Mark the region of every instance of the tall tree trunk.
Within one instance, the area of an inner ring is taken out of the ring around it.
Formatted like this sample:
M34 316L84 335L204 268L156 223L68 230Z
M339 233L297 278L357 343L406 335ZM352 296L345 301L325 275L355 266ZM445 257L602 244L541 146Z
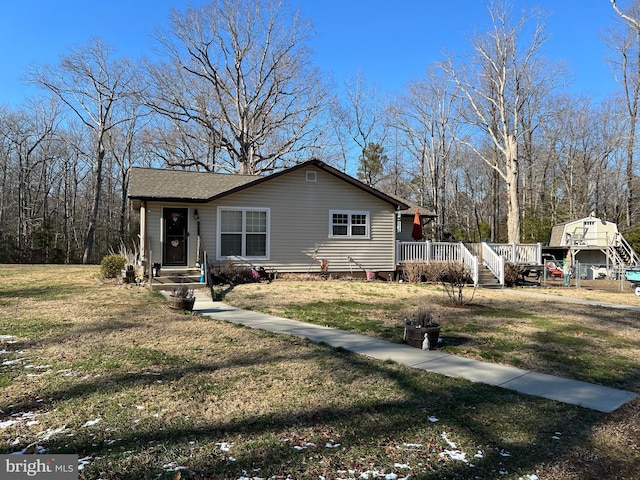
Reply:
M519 176L518 153L518 144L515 136L506 136L504 148L505 164L505 179L507 186L507 231L509 243L520 243L520 215Z
M83 258L83 264L87 264L90 262L95 240L95 233L98 217L102 183L103 164L105 153L102 130L101 128L98 133L97 150L96 161L94 169L93 200L87 233L85 240Z

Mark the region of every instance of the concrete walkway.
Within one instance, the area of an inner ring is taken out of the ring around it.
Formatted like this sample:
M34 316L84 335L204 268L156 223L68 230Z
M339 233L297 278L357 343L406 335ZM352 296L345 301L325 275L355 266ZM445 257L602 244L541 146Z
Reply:
M216 319L244 325L253 328L300 337L316 342L324 342L333 347L341 347L350 351L384 361L389 360L418 369L500 387L526 394L538 396L603 412L611 412L637 396L635 393L549 375L537 373L527 370L465 358L440 351L424 351L408 345L394 343L368 336L236 308L221 302L214 302L205 290L196 290L196 299L194 310L203 315Z

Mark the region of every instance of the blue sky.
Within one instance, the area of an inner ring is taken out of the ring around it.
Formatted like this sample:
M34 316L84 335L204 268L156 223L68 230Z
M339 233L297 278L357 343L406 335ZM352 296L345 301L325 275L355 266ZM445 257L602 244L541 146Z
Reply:
M486 30L487 22L486 0L384 0L288 0L315 23L317 35L312 44L315 51L315 64L338 82L360 70L367 82L393 94L401 92L406 82L422 76L428 65L443 58L442 50L461 53L469 48L471 35ZM150 34L156 27L165 25L172 7L183 9L190 2L180 0L113 0L109 2L90 0L18 0L4 2L0 8L0 104L16 106L35 91L24 85L21 79L29 63L56 64L59 56L75 45L84 43L93 36L100 36L116 48L116 52L135 58L148 51L151 43ZM550 15L547 32L550 37L544 51L550 59L566 62L574 77L572 91L603 98L617 88L610 69L604 59L606 51L600 36L613 22L614 14L609 0L512 0L517 9L538 6ZM623 8L630 0L619 0ZM204 0L190 1L197 6Z

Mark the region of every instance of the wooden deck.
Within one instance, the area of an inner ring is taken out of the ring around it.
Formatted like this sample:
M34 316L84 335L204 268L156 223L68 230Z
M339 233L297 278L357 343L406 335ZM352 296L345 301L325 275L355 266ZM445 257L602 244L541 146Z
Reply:
M507 262L529 267L542 266L542 244L495 244L486 242L466 244L459 242L397 242L396 244L396 264L400 267L407 262L460 261L469 269L475 285L481 284L482 277L486 279L486 275L480 275L483 269L488 269L501 286L504 286L504 266Z

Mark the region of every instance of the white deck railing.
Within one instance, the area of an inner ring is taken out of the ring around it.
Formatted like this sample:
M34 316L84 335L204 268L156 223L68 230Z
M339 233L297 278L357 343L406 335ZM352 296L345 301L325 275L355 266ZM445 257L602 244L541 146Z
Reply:
M534 244L496 244L492 243L488 244L491 248L494 251L507 262L523 265L542 265L542 246L540 243Z
M435 261L461 261L468 269L475 285L478 283L478 259L466 247L463 243L441 242L404 242L396 241L396 264L401 265L404 263L414 261L422 261L426 262Z
M492 247L486 243L482 243L482 250L483 264L486 265L493 274L499 281L501 286L504 286L504 274L505 258L497 253Z
M464 245L465 244L460 243L461 260L468 269L472 277L474 286L477 286L479 282L479 272L478 261L477 257L472 254Z
M404 242L396 241L396 264L400 265L409 261L461 261L467 266L476 285L479 277L478 267L479 263L486 265L501 283L504 286L504 265L508 262L523 265L542 265L542 244L491 244L484 242L465 245L461 243L441 242Z
M408 260L436 261L461 260L459 243L443 242L402 242L398 241L396 251L396 263L399 265ZM498 256L503 257L505 262L515 263L522 265L542 265L542 244L499 244L482 242L482 243L466 244L466 249L479 258L480 262L484 262L483 245L488 245Z

